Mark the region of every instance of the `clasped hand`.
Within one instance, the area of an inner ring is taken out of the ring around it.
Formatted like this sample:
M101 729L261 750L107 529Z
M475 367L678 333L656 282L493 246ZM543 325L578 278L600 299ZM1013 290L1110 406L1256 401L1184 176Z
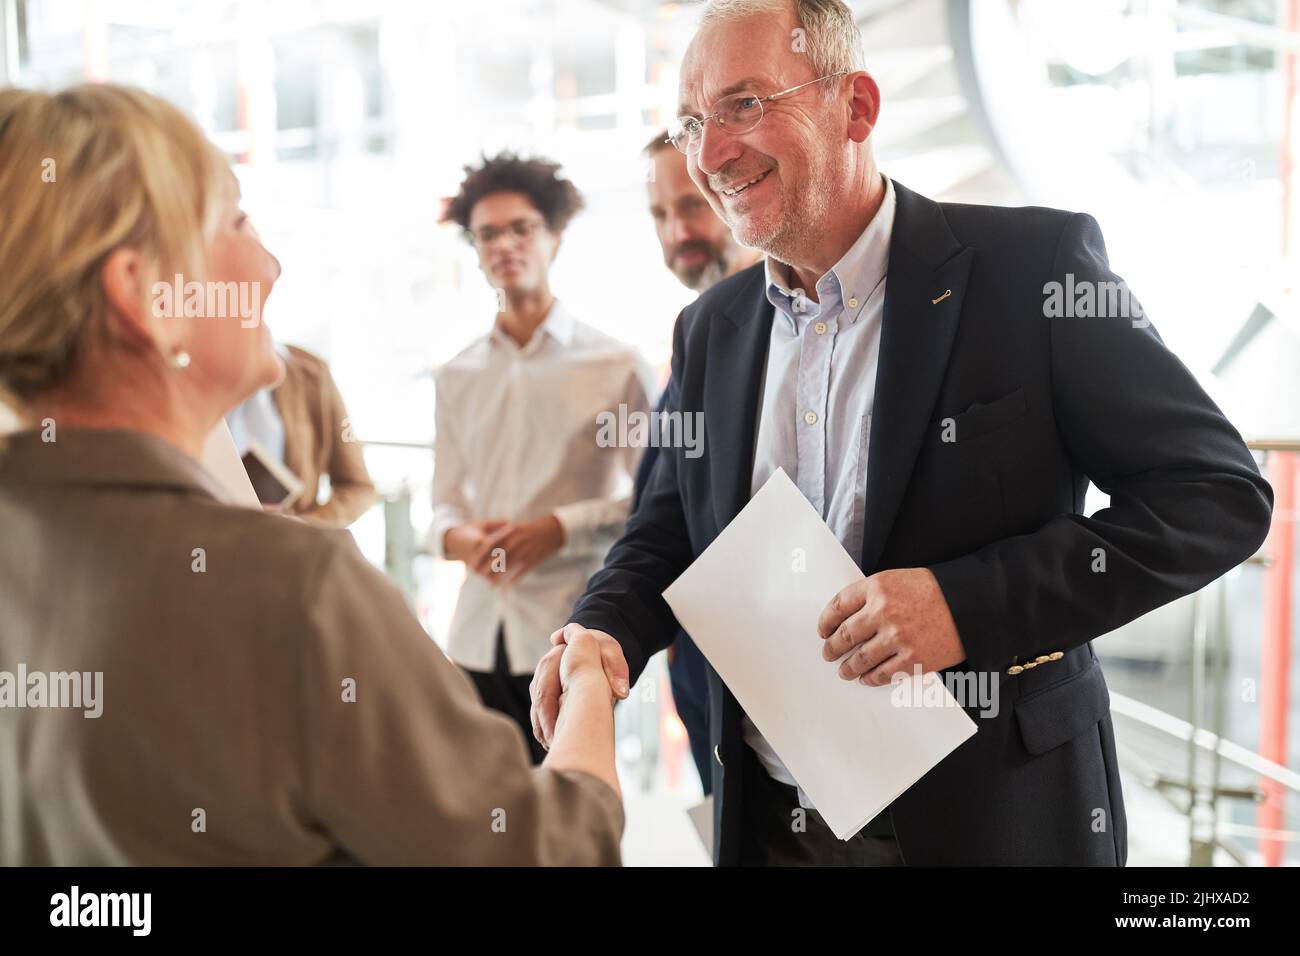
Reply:
M571 623L551 635L552 648L539 661L530 686L532 705L530 712L534 735L543 746L549 749L562 706L564 695L574 681L598 676L607 682L612 697L616 700L626 698L630 692L628 667L621 648L613 637L602 631L584 628L581 624Z
M451 529L446 534L446 556L451 559L464 561L469 571L480 576L494 586L510 584L561 549L566 541L565 530L554 514L533 520L516 522L494 519L467 523Z

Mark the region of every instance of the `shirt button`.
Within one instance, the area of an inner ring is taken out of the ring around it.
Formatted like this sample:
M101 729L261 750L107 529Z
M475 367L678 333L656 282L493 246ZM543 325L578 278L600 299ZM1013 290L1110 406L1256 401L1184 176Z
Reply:
M855 308L859 305L858 298L854 297L849 299L847 304L851 308Z
M807 424L812 425L818 421L818 415L813 411L809 411L805 413L804 419Z
M825 322L820 322L820 321L815 324L814 329L816 334L820 335L824 334L827 330L827 326Z

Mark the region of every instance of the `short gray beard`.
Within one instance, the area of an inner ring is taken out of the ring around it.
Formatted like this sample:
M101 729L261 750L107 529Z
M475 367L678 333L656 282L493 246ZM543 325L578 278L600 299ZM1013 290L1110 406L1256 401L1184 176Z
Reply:
M836 178L831 169L823 167L814 171L799 196L799 208L786 208L780 221L766 234L734 236L741 244L759 249L781 262L792 265L806 259L806 253L816 246L823 226L830 217Z

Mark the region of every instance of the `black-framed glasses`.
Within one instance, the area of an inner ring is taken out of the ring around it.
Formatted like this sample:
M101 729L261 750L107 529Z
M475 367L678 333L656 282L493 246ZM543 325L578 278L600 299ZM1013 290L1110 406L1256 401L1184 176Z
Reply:
M477 247L482 247L490 244L496 239L504 235L519 239L528 239L538 230L545 226L545 222L540 219L518 219L501 226L483 226L476 232L467 229L464 234L467 241Z
M757 126L765 114L763 104L782 98L821 81L850 73L846 70L826 75L779 92L763 97L747 92L741 92L724 97L715 103L713 111L707 115L699 118L687 116L678 117L670 127L667 141L680 151L687 154L698 152L705 124L712 120L718 128L737 135L749 132Z

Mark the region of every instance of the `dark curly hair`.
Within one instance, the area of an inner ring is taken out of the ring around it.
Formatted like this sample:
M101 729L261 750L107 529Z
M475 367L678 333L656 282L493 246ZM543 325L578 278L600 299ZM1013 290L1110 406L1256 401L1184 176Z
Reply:
M475 204L490 193L514 192L526 195L544 218L549 229L556 234L562 232L574 215L584 207L584 201L572 182L559 176L560 164L536 157L522 158L512 152L504 152L491 158L484 156L481 165L464 167L466 175L457 194L449 201L442 221L455 223L468 231L470 215Z

